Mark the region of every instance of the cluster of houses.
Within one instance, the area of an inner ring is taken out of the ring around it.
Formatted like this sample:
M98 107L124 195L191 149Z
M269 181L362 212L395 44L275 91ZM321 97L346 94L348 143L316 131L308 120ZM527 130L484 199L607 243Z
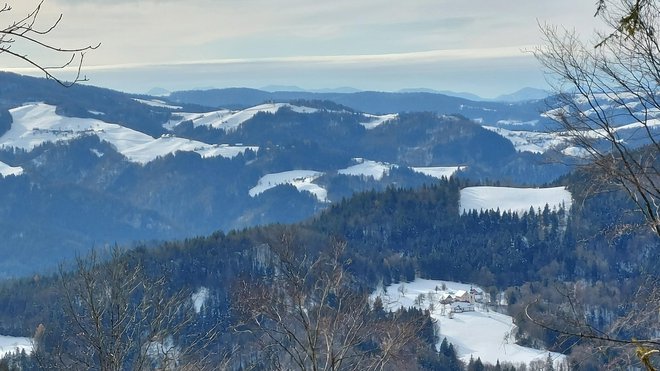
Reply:
M440 296L440 303L444 306L450 305L450 312L457 313L473 311L475 310L475 303L482 303L484 300L484 295L483 291L477 288L472 288L468 291L462 290L443 292Z

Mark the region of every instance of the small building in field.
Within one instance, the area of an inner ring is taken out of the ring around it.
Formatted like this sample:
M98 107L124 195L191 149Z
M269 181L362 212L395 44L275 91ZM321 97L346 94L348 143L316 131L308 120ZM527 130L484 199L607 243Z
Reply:
M457 301L450 304L451 308L451 312L458 313L475 311L475 307L474 304L467 302Z

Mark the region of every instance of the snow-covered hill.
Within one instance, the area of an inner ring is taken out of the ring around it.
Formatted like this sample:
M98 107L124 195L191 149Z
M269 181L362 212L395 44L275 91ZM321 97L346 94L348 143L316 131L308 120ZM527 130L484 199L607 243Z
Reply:
M4 177L4 176L15 175L21 175L23 172L23 168L19 167L13 167L9 165L2 162L0 162L0 175Z
M302 113L313 113L318 109L284 103L268 103L237 111L231 110L221 110L202 113L178 113L173 116L177 117L164 125L166 129L171 130L177 126L184 122L191 121L194 127L202 126L206 126L229 131L234 131L244 123L259 113L275 113L285 107L295 112Z
M387 175L392 168L396 166L396 165L359 158L354 159L356 164L346 168L338 170L337 173L345 175L358 176L371 177L376 180L380 180L386 175Z
M291 170L282 172L266 174L260 178L255 186L249 190L249 195L253 197L281 185L288 184L293 186L301 192L309 192L315 196L320 202L329 202L328 196L328 190L313 182L326 173L314 170ZM370 178L376 181L380 181L384 177L388 175L393 168L399 168L399 165L358 158L353 158L355 164L348 167L336 170L337 174L350 176ZM454 166L450 167L408 167L414 171L438 179L450 177L460 170L466 168L459 166Z
M570 192L564 187L540 188L524 188L502 187L479 186L463 188L460 192L460 209L462 213L472 210L489 210L512 211L520 214L529 211L530 207L536 210L544 208L546 204L552 209L564 208L566 210L570 210L572 203L572 197Z
M252 146L238 146L209 144L198 141L181 138L170 135L159 138L154 138L148 135L117 124L109 123L96 119L69 117L65 117L56 113L56 106L41 103L33 103L9 110L13 120L10 130L0 137L0 148L18 148L30 151L36 147L47 142L55 142L68 141L86 135L96 135L102 140L111 143L117 151L125 156L131 161L144 164L166 155L180 151L197 152L203 157L212 157L219 156L231 158L249 149L255 151L259 148Z
M278 173L267 174L260 178L256 186L249 190L249 196L254 197L262 193L279 185L286 184L292 185L300 191L310 192L312 194L321 202L327 202L327 190L312 182L324 173L312 170L292 170Z
M364 116L369 120L361 123L362 126L369 130L377 127L381 125L394 120L398 118L398 114L375 115L368 114Z
M449 178L458 172L467 168L464 166L452 166L450 167L411 167L412 170L419 173L439 179L444 178Z
M565 147L570 139L558 133L550 133L520 130L510 130L486 125L483 127L496 133L502 136L510 141L518 151L538 153L543 153L552 149Z
M511 317L488 309L488 298L473 300L474 311L469 311L449 314L452 310L450 305L444 305L439 301L450 295L455 296L462 293L468 293L474 289L483 294L483 290L473 285L448 281L428 280L419 278L412 282L394 284L378 290L371 295L372 301L379 295L383 302L385 309L395 311L401 307L415 307L430 310L432 317L438 321L439 333L439 341L445 338L455 346L458 356L467 363L471 358L479 358L483 361L495 365L497 361L518 364L522 363L527 365L533 361L545 361L549 354L557 366L565 361L565 356L545 350L533 349L518 345L514 343L516 327Z

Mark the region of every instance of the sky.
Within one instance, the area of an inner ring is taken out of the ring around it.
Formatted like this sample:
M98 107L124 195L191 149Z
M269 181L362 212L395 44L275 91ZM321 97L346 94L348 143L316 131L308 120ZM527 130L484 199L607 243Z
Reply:
M401 89L422 88L474 93L484 97L493 97L528 86L546 88L545 77L539 65L529 51L543 42L538 24L561 25L585 35L591 35L597 26L594 17L596 0L331 0L44 0L37 24L46 29L62 13L62 20L55 29L40 39L59 47L71 48L101 43L99 48L86 54L82 71L91 84L134 93L144 93L155 87L176 90L234 87L296 86L306 89L350 87L362 90L396 91ZM7 0L14 9L0 14L0 26L5 26L38 4L37 0ZM45 64L56 64L68 58L18 44L14 48ZM28 65L6 54L0 54L0 69L35 75Z

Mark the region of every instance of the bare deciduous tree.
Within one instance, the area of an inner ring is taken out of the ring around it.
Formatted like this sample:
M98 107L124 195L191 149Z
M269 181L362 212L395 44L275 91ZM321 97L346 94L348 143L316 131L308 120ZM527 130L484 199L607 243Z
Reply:
M235 310L242 320L235 330L253 334L262 351L262 361L274 369L324 370L358 370L409 369L412 365L403 363L415 357L401 357L409 350L421 325L419 319L401 320L395 315L378 317L373 313L365 294L356 292L349 273L344 269L347 262L342 260L345 244L338 242L328 251L315 258L295 249L289 241L283 241L282 249L274 251L278 262L273 277L264 277L264 281L256 282L252 279L240 282L234 291Z
M564 135L572 139L574 145L581 150L579 155L589 158L592 172L603 185L614 185L626 191L655 233L660 237L660 132L660 49L656 31L660 26L660 9L657 1L645 1L643 6L636 12L635 33L597 35L606 41L596 46L580 41L579 35L551 26L541 28L546 40L545 45L534 52L536 56L550 74L550 81L558 95L561 108L555 110L554 118L561 124ZM621 14L622 8L611 5L599 13L607 23L616 30L625 14ZM628 0L624 0L624 9L634 5Z
M595 297L594 293L587 289L588 283L582 282L557 286L557 292L564 300L545 301L540 297L524 306L524 314L527 319L541 328L559 335L559 342L568 342L574 350L578 347L576 361L583 362L589 358L602 356L607 362L608 369L624 369L632 367L645 367L648 371L656 370L657 357L660 352L660 339L657 335L658 307L660 300L660 293L657 289L659 283L657 278L648 278L627 302L619 304L618 310L626 313L619 316L613 312L599 311L594 299L603 300ZM603 328L596 327L588 317L593 311L607 314L614 320Z
M191 369L205 369L205 345L214 340L216 333L214 328L207 333L186 335L185 329L196 319L191 296L185 291L170 293L164 277L153 279L146 275L141 265L127 260L119 248L114 248L107 260L99 258L96 252L92 252L88 257L76 259L74 273L61 269L60 277L61 287L61 304L65 322L61 326L61 333L48 333L48 325L37 340L44 337L43 332L57 340L57 345L52 349L47 349L40 343L35 344L37 361L45 368L80 370L100 370L104 371L125 370L178 369L185 366Z
M80 81L86 81L86 77L81 75L81 70L86 52L98 48L101 44L70 48L56 46L44 38L59 26L62 19L62 14L54 21L42 24L39 17L45 0L41 0L26 16L15 16L12 6L5 2L0 8L0 36L0 54L7 54L25 62L41 71L48 77L65 86L70 86ZM40 61L28 54L26 49L35 48L50 51L63 60L56 65ZM74 78L70 81L66 81L54 75L54 70L61 70L71 66L76 72Z
M623 189L634 203L655 236L660 237L660 109L660 46L657 32L660 28L660 3L656 0L599 0L597 14L611 31L595 34L596 41L584 42L576 33L553 26L544 26L545 45L535 50L535 55L549 74L549 81L557 94L560 108L553 110L553 116L561 126L561 133L572 140L579 156L588 160L586 167L600 187ZM538 325L566 336L590 341L595 349L625 348L628 354L637 353L636 361L649 370L655 370L653 358L660 353L660 341L657 330L658 309L660 305L660 287L658 277L651 275L642 285L636 298L629 303L621 303L621 308L625 308L626 314L613 320L608 328L595 329L581 314L583 309L569 294L561 305L566 315L559 318L544 318L527 307L526 316Z

